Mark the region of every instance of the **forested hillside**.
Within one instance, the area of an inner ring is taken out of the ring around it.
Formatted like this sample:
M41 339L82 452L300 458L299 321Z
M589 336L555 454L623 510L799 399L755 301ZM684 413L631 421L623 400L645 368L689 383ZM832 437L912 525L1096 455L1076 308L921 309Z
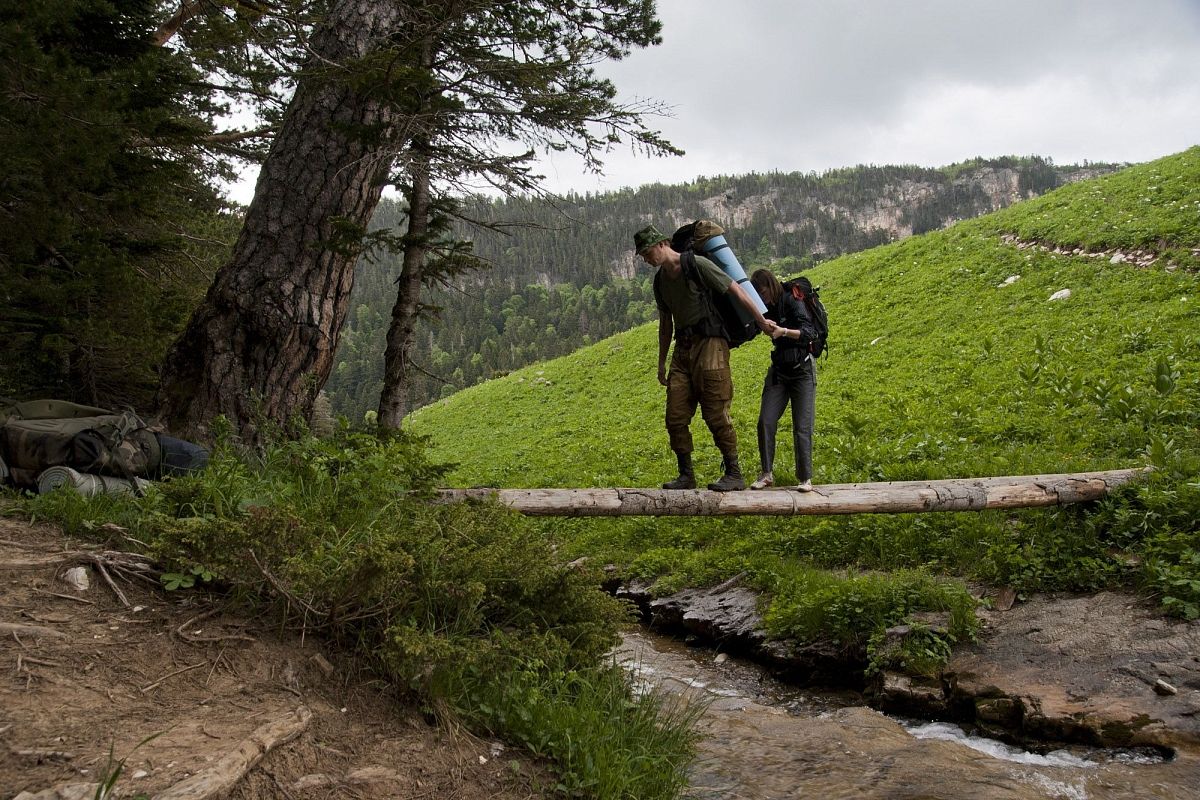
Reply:
M1113 165L1059 166L1037 157L976 160L938 169L903 166L862 166L823 173L775 173L699 179L685 185L654 185L602 195L570 196L556 209L531 199L475 199L465 215L490 227L460 225L455 235L473 242L474 250L491 268L426 291L423 301L438 313L423 320L413 357L423 374L413 375L412 407L538 360L558 356L655 318L648 270L639 268L630 244L633 231L652 222L669 233L673 226L699 218L712 218L729 229L728 239L746 267L773 264L778 271L795 272L827 259L932 230L1006 206L1076 180L1112 171ZM356 421L378 404L386 331L395 297L399 257L381 256L358 264L351 319L343 333L334 374L326 387L336 411ZM405 212L397 203L384 203L375 216L376 227L402 230Z

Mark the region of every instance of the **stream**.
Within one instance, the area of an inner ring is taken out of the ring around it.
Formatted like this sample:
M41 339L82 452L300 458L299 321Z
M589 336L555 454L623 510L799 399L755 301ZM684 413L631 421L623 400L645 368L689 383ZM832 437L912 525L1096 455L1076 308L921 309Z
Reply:
M865 706L858 693L809 690L780 683L760 666L704 648L694 648L644 630L628 632L614 654L639 691L659 690L687 702L701 702L706 706L697 726L701 739L688 774L691 787L688 796L700 800L765 800L769 798L941 798L952 799L1063 798L1067 800L1099 800L1137 798L1195 798L1200 796L1200 761L1195 754L1178 754L1168 761L1153 752L1072 747L1040 754L1024 751L991 739L969 735L953 724L891 718Z

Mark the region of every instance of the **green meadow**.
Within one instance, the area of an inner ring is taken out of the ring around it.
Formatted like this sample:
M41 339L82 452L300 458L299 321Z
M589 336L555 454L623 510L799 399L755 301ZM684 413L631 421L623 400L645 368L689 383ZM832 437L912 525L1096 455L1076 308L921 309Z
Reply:
M714 584L738 574L764 593L765 616L772 634L866 647L874 634L920 610L951 610L953 621L946 645L973 634L975 606L988 587L1012 586L1019 593L1127 588L1157 599L1166 614L1200 617L1200 294L1200 152L1199 148L1062 189L982 218L821 264L807 273L820 290L831 319L830 353L819 363L814 484L1069 472L1153 465L1153 477L1090 506L1004 512L768 518L660 518L547 520L532 523L565 553L614 564L625 578L651 578L658 593ZM444 485L504 487L653 487L675 475L662 420L664 391L656 381L657 327L652 323L463 391L411 414L410 430L430 438L432 459L453 463ZM761 336L733 352L734 405L743 469L751 478L759 468L754 428L770 342ZM719 456L698 414L693 424L698 481L719 477ZM777 482L792 481L789 414L784 414L775 466ZM1155 256L1145 267L1131 261L1137 253ZM1068 299L1049 299L1066 288Z

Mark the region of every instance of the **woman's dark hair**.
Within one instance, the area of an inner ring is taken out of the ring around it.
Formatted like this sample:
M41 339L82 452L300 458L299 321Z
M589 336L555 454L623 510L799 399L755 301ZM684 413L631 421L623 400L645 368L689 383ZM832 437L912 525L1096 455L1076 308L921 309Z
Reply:
M751 276L750 281L768 307L772 307L778 304L783 294L783 288L781 283L769 269L757 269Z

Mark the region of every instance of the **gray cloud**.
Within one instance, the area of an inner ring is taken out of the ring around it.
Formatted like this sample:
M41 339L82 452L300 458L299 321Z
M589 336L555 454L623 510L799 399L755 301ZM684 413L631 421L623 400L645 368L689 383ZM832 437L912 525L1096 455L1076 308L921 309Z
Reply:
M772 171L818 171L863 163L900 163L939 166L976 156L1043 155L1060 162L1150 160L1200 143L1200 2L1196 0L689 0L659 0L664 43L601 67L626 101L649 97L673 106L674 117L649 120L689 154L685 158L651 159L618 146L608 155L604 178L584 174L578 162L564 155L547 156L541 167L556 191L603 191L655 182L674 183L709 175ZM249 200L249 181L235 194Z
M1140 161L1160 156L1200 143L1200 4L1192 0L1009 0L1005 2L965 0L743 0L740 4L710 0L661 0L664 43L604 67L625 98L651 97L673 105L675 117L652 121L689 155L682 159L649 159L614 150L602 181L580 175L577 165L561 157L545 162L553 187L563 190L602 190L657 181L676 182L703 175L773 170L820 170L863 163L914 163L935 166L978 155L1039 154L1064 162L1090 160Z

